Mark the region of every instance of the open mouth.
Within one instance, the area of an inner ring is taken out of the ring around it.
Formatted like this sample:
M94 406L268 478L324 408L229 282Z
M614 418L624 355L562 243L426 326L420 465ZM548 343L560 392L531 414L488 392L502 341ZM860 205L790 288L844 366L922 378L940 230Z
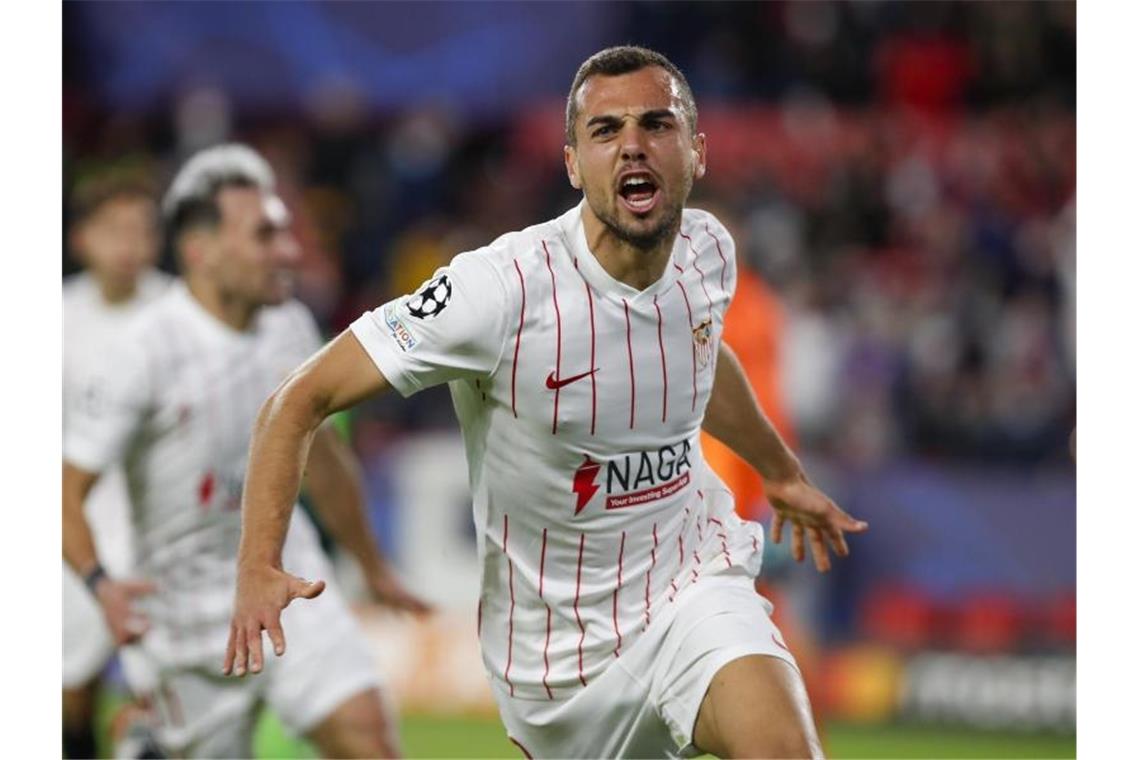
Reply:
M625 176L619 183L618 194L625 206L635 214L646 214L654 208L660 195L658 186L652 176L646 173L633 173Z

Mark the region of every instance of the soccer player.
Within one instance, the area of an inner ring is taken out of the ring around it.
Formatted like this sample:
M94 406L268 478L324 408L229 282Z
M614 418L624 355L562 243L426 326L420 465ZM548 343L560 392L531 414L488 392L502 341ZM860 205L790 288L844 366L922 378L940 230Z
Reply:
M404 395L448 381L466 442L482 577L478 627L484 662L508 735L528 757L655 757L707 752L720 756L783 757L821 754L802 680L752 581L761 568L762 527L736 517L730 493L704 464L699 435L703 426L761 472L774 510L773 538L789 527L797 560L809 545L819 571L830 568L829 552L848 554L844 533L867 529L814 487L760 410L736 359L719 338L736 279L733 241L712 214L684 207L693 183L705 172L706 146L691 93L682 73L663 56L640 47L603 49L583 63L572 85L567 104L565 162L569 178L585 200L558 218L500 238L485 248L459 255L419 290L367 313L290 376L262 408L254 433L244 506L237 592L223 672L241 674L266 668L261 631L266 630L277 656L285 653L299 619L278 619L290 599L316 595L322 583L300 580L281 549L307 452L324 417L392 386Z
M107 347L141 307L161 294L171 278L153 268L158 252L158 218L153 192L145 172L128 167L106 167L79 180L71 195L71 220L68 238L71 253L85 270L63 281L64 352L63 357L63 423L67 427L79 407L100 401L83 395L80 380L105 358ZM95 701L101 676L114 652L113 642L94 597L65 562L63 570L63 746L68 758L93 757L96 751L93 724ZM92 491L85 507L104 563L120 575L128 571L131 564L127 494L121 468L112 468Z
M268 164L248 147L228 144L199 153L182 166L162 204L166 233L180 259L182 278L137 316L107 359L84 383L92 402L75 415L65 435L63 475L64 557L95 593L117 645L135 642L156 673L156 682L137 689L151 694L160 720L159 737L167 752L192 757L251 757L252 728L259 704L267 703L293 730L308 736L326 757L395 756L399 750L365 640L340 594L331 586L317 603L321 609L292 621L298 656L278 662L259 681L229 681L218 675L216 657L226 638L234 591L242 493L251 426L261 403L285 375L320 344L310 312L289 297L298 250ZM406 592L375 548L362 506L362 488L355 457L330 426L314 432L307 474L307 488L332 535L359 559L372 594L393 607L423 612L424 604ZM81 507L100 473L122 461L130 490L139 580L116 576L102 565ZM289 526L283 554L298 572L325 579L331 574L312 523L298 510Z

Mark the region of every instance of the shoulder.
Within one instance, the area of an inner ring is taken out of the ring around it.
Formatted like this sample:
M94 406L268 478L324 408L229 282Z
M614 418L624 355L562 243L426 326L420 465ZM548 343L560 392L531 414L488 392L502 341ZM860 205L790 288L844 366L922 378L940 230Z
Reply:
M64 278L62 289L63 304L65 309L72 308L89 300L92 289L92 281L90 275L84 271Z
M684 209L682 217L682 231L693 238L696 243L698 238L705 237L704 242L709 245L719 241L722 246L726 244L732 245L733 243L731 235L721 221L713 213L702 209L689 207Z
M269 331L275 334L293 334L300 332L315 334L319 332L315 317L309 308L302 301L295 299L289 299L279 305L269 306L264 308L261 315L261 323Z
M142 302L149 302L161 296L176 279L171 275L158 269L151 269L141 275L138 282L138 296Z

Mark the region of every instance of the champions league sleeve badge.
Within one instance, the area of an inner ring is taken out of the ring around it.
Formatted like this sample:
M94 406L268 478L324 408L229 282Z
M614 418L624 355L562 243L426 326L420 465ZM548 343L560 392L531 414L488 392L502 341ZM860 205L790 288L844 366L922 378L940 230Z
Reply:
M406 301L406 307L410 316L423 320L435 319L449 303L452 293L452 286L446 274L431 279L425 284L411 297Z
M705 368L708 364L711 358L712 348L712 323L711 319L705 319L696 327L692 329L693 338L696 356L701 368Z

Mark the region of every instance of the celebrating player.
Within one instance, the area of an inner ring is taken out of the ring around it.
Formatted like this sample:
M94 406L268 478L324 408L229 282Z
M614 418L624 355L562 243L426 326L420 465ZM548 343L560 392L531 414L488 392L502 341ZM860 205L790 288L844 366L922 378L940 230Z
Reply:
M264 701L294 730L311 738L326 757L395 756L399 751L365 641L340 594L330 586L316 604L320 611L290 621L298 656L278 662L258 681L231 682L218 676L216 655L225 640L233 596L240 525L239 510L250 430L259 405L287 372L320 345L310 312L289 297L298 250L268 164L248 147L233 145L210 149L193 157L178 173L162 205L167 234L180 259L183 278L137 316L109 356L84 382L85 405L75 413L65 437L63 474L64 556L96 595L117 644L136 642L157 675L157 682L140 687L152 694L161 723L158 736L168 752L194 757L249 757L256 708ZM422 612L424 604L404 591L373 544L362 506L362 490L355 457L330 427L314 432L306 486L332 535L359 559L373 595L394 607ZM104 570L83 514L83 503L100 473L122 461L131 493L131 515L137 540L137 581ZM283 552L291 568L312 577L330 577L311 522L298 510L290 522ZM301 593L314 597L320 588L313 585Z
M64 424L66 428L82 405L99 402L82 394L81 379L103 360L108 346L142 306L160 295L170 278L152 268L158 253L157 207L146 173L137 167L109 166L80 180L72 193L69 247L84 271L63 281L64 348ZM63 745L67 757L93 757L96 751L93 722L98 680L114 652L114 644L95 599L66 562L63 571ZM127 572L131 564L127 492L120 467L113 469L92 490L85 509L103 561L119 575Z
M802 561L808 545L819 571L830 567L829 551L847 555L845 533L867 529L815 488L765 417L731 351L719 338L736 279L734 242L712 214L684 207L694 181L705 173L706 146L691 93L682 73L663 56L645 49L621 46L596 53L578 69L567 103L565 161L570 183L585 194L583 202L556 219L502 237L485 248L459 255L419 290L369 312L297 370L261 409L251 447L234 615L222 670L239 674L263 668L262 629L281 656L301 618L278 619L289 600L313 592L281 550L308 448L325 416L391 387L405 395L448 381L466 442L482 577L479 628L484 661L508 734L525 755L562 757L675 756L704 751L720 756L785 757L821 754L801 676L752 584L761 567L762 527L735 517L730 493L706 466L699 446L702 426L761 473L776 514L773 538L790 526L794 556Z

